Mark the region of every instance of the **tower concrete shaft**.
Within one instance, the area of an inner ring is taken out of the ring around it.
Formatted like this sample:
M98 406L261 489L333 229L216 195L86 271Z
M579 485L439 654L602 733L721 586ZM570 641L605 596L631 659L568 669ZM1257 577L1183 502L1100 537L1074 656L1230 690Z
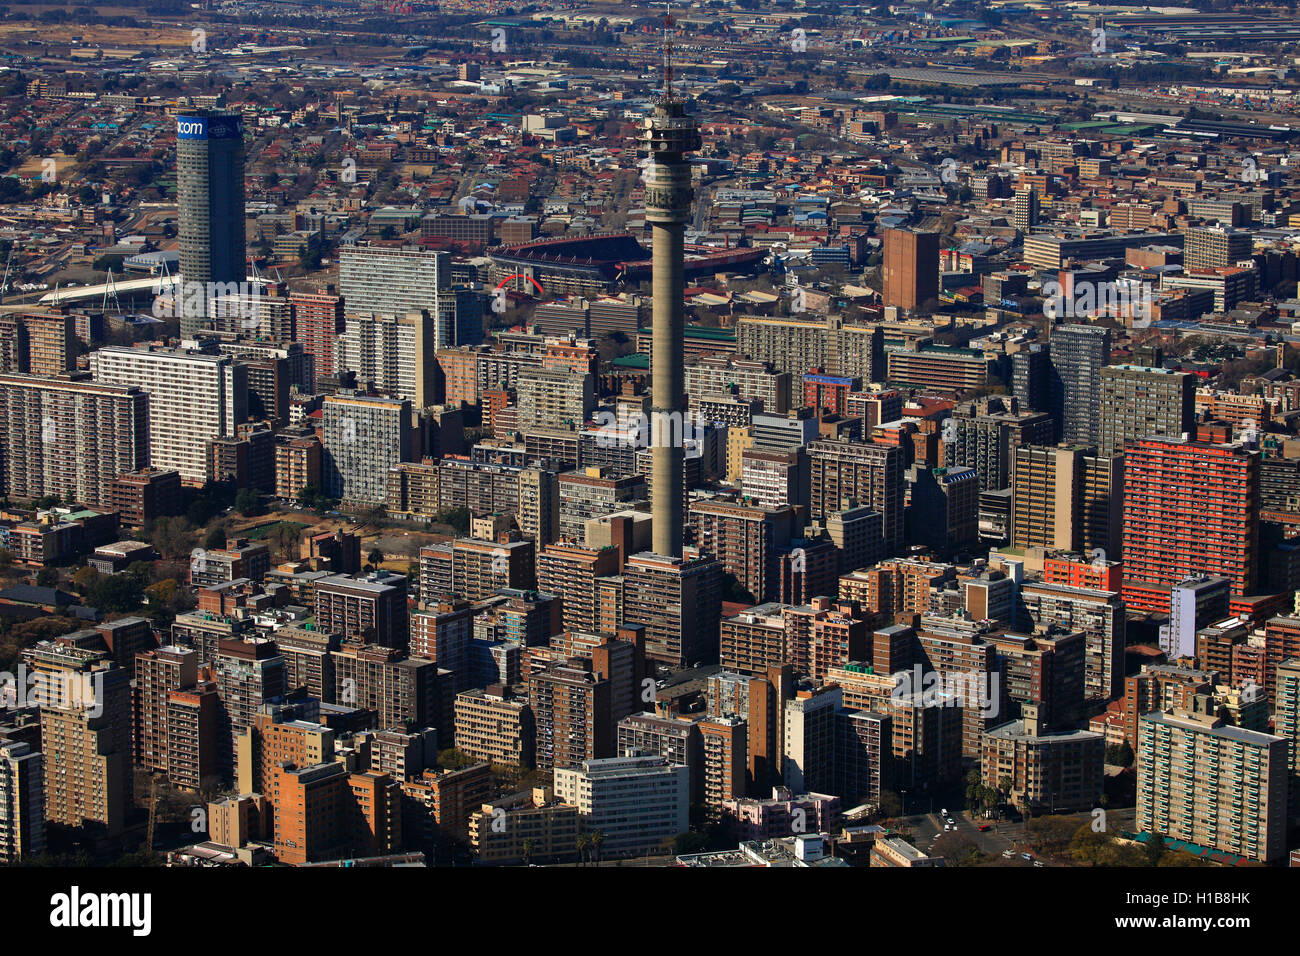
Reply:
M646 167L645 215L652 228L652 319L651 494L654 553L674 558L682 555L684 531L684 465L687 418L684 376L684 229L692 214L691 167L684 154L700 147L697 123L685 114L684 103L675 97L669 85L645 124L641 139L654 161Z

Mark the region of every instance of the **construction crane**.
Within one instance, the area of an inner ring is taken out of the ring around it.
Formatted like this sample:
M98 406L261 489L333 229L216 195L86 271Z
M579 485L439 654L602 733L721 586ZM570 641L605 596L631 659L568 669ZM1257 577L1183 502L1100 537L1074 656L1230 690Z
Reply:
M154 774L151 786L150 803L145 846L147 851L152 853L154 849L155 831L157 813L159 776Z

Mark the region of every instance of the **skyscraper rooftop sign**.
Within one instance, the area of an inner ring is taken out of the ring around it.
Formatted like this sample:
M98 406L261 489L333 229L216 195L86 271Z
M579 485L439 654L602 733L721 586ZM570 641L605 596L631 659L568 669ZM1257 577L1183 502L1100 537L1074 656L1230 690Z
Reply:
M238 138L243 136L243 122L239 117L207 117L177 116L177 131L178 139L197 140Z

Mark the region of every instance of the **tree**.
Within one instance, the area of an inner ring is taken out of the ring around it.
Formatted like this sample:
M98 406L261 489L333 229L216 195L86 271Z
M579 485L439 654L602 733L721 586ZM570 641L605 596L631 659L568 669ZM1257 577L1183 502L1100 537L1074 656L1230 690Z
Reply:
M368 553L368 565L373 570L377 570L382 564L386 557L380 548L376 547Z
M446 769L458 769L474 763L473 759L458 750L454 748L448 748L439 752L437 762L439 767Z
M599 862L604 839L603 831L599 830L594 830L590 836L590 841L596 861Z
M752 605L756 603L754 595L744 588L735 575L725 571L722 578L722 601Z
M1119 844L1110 833L1093 831L1091 822L1080 826L1070 843L1068 854L1073 861L1081 865L1098 867L1121 866L1144 866L1144 852L1131 844Z
M290 560L297 556L298 548L302 535L302 528L296 524L281 522L273 530L269 536L270 542L277 553L286 560Z
M202 546L205 550L219 550L224 548L227 540L227 527L223 521L213 526L206 534L203 539Z
M678 856L695 854L706 851L708 844L708 838L706 834L695 831L689 831L677 835L673 841L673 853Z
M880 810L883 817L890 818L900 816L903 811L903 805L901 796L897 792L891 791L882 791L880 801Z
M331 510L334 506L335 500L326 495L318 486L308 485L302 488L298 495L298 502L303 505L319 512Z
M1149 834L1148 839L1144 845L1147 866L1159 866L1167 851L1164 835L1158 832Z
M119 574L104 576L86 597L92 605L103 611L122 613L133 611L139 608L144 595L143 585L138 575L128 572L124 572Z
M585 832L579 834L576 841L576 846L578 850L580 863L584 865L587 860L588 851L591 845L591 837Z
M978 846L975 841L969 834L951 831L940 834L934 843L930 851L930 856L942 856L950 865L962 865L978 862L981 856Z
M463 537L468 535L471 516L469 509L460 507L441 510L435 517L436 522L450 526L456 531L457 536Z
M260 494L251 488L243 488L237 494L235 500L235 509L247 518L259 514L263 511Z
M184 518L163 516L152 522L149 538L151 544L158 553L167 558L188 558L194 543L194 535L188 521Z
M102 575L93 567L85 565L72 575L71 582L73 588L80 594L88 594L98 583Z
M1116 766L1131 767L1134 761L1135 756L1132 748L1128 741L1124 740L1121 744L1107 747L1106 756L1106 762Z
M171 604L176 598L179 592L178 582L174 579L168 578L152 584L145 588L145 593L153 604L165 606Z

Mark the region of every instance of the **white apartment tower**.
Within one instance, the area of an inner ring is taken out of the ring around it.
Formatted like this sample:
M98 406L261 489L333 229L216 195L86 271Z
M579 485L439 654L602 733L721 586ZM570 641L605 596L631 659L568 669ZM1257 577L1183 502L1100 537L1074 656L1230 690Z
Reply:
M235 436L237 426L247 420L248 406L247 367L231 357L178 348L137 348L112 346L95 350L90 357L92 375L97 382L139 387L149 395L149 429L150 465L163 470L177 470L185 481L200 483L207 479L207 442L214 438Z

